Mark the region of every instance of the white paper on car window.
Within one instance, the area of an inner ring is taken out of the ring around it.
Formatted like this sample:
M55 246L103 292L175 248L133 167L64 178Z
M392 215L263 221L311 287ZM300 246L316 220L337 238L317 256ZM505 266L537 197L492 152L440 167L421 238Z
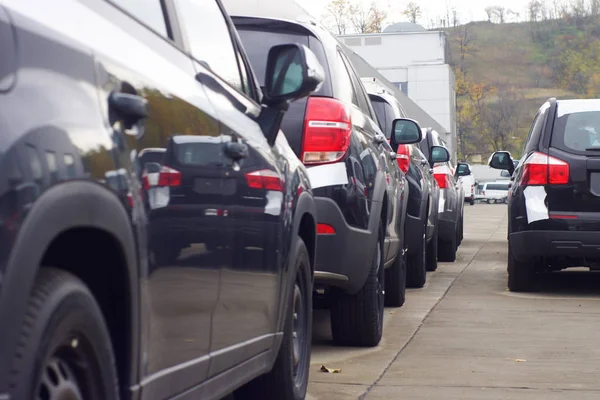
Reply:
M341 161L340 163L330 164L319 166L311 167L307 169L310 182L313 189L327 186L342 185L346 185L348 182L348 175L345 163Z
M526 202L526 206L528 223L531 223L536 221L545 220L549 219L548 208L546 207L545 200L547 194L545 188L542 186L530 186L524 189L524 194Z

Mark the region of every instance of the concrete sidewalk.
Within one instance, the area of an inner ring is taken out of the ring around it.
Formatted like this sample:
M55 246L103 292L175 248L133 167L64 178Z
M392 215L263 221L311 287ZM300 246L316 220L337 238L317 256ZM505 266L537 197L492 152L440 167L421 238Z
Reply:
M532 399L600 399L600 349L595 344L600 328L600 277L596 274L578 272L554 274L544 278L541 292L533 294L512 294L506 290L506 205L466 207L465 238L456 263L440 265L438 271L430 274L425 288L408 292L406 305L400 309L386 309L384 341L375 349L350 349L331 346L327 312L316 313L309 399L315 399ZM321 365L343 369L338 375L319 372Z

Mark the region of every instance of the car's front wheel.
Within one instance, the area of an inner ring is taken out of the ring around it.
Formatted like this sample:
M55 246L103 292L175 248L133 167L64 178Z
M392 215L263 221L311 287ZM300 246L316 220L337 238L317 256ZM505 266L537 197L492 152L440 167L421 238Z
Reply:
M405 303L406 275L406 256L405 251L402 245L400 250L393 265L385 270L385 305L392 307L400 307Z
M337 345L362 346L377 346L381 340L383 329L384 297L385 279L383 248L384 233L383 226L379 226L378 238L372 262L366 282L359 292L351 295L333 287L331 294L330 318L333 340Z
M74 399L111 400L119 398L117 375L110 336L101 311L93 296L83 282L68 272L50 268L42 268L36 278L20 333L19 345L16 350L9 384L11 399Z
M296 242L296 258L294 262L296 272L294 285L287 300L287 310L284 325L284 336L274 366L270 372L255 379L239 390L240 397L251 399L282 400L300 400L306 397L309 373L311 348L312 320L312 285L311 270L308 251L302 239L298 238Z
M438 224L436 223L433 236L431 240L427 245L426 256L426 271L436 271L438 267L438 228Z

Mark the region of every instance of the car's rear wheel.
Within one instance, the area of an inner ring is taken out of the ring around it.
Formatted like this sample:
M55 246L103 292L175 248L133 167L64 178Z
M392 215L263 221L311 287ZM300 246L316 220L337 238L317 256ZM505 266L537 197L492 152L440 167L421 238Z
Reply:
M339 345L360 346L377 346L382 338L383 324L385 276L383 254L383 247L384 233L383 226L380 225L377 244L367 280L358 293L351 295L333 287L331 294L333 299L330 308L330 315L332 334L334 343Z
M406 255L402 245L401 248L392 267L385 270L385 305L392 307L401 307L405 301L406 277Z
M470 201L469 202L469 203L472 207L475 203L474 197L471 197Z
M407 287L412 288L422 288L426 282L427 261L426 251L427 251L426 234L425 229L422 233L421 240L418 248L415 249L407 258Z
M509 238L508 261L508 287L511 292L528 292L534 290L536 281L538 263L532 260L528 262L519 261L514 255L514 252L512 248L510 239Z
M456 233L452 235L451 240L443 240L439 237L438 244L438 260L444 262L453 262L456 260L457 244L457 235Z
M19 345L16 350L9 385L11 398L48 400L71 399L111 400L119 398L118 384L111 340L101 311L94 298L84 283L68 272L50 268L42 268L36 278L20 333Z
M438 224L436 223L433 236L430 242L428 243L426 251L426 271L436 271L438 267Z
M288 298L286 315L284 325L284 334L282 343L274 365L270 372L257 378L238 390L238 394L243 398L254 399L283 400L300 400L305 398L307 392L311 350L312 318L312 285L311 270L308 251L302 239L297 238L295 253L296 258L294 262L296 269L295 282Z

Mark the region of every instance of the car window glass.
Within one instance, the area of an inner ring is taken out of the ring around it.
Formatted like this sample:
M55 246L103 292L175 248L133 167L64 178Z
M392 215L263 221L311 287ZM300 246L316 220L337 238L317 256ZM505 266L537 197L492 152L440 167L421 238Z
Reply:
M541 118L541 114L539 112L534 119L534 120L531 126L527 139L525 140L523 149L522 156L526 155L527 148L528 144L530 141L534 131L537 129L541 129L540 125L543 118Z
M214 141L214 143L200 142L183 143L174 145L174 155L176 164L186 166L220 165L223 159L222 148L220 141Z
M160 0L109 0L113 3L120 7L134 17L164 37L168 37L167 27Z
M180 18L184 25L184 30L188 40L192 56L198 61L206 63L212 71L238 90L243 91L242 80L234 46L227 22L216 1L212 0L181 0L177 2L180 8Z
M340 79L340 88L341 92L339 96L340 100L359 106L350 75L350 74L339 52L337 52L337 57L338 67L340 67L335 70L339 70L338 78Z
M566 148L580 152L584 152L590 149L600 149L600 110L596 111L577 112L560 116L556 121L553 134L553 144L563 144Z

